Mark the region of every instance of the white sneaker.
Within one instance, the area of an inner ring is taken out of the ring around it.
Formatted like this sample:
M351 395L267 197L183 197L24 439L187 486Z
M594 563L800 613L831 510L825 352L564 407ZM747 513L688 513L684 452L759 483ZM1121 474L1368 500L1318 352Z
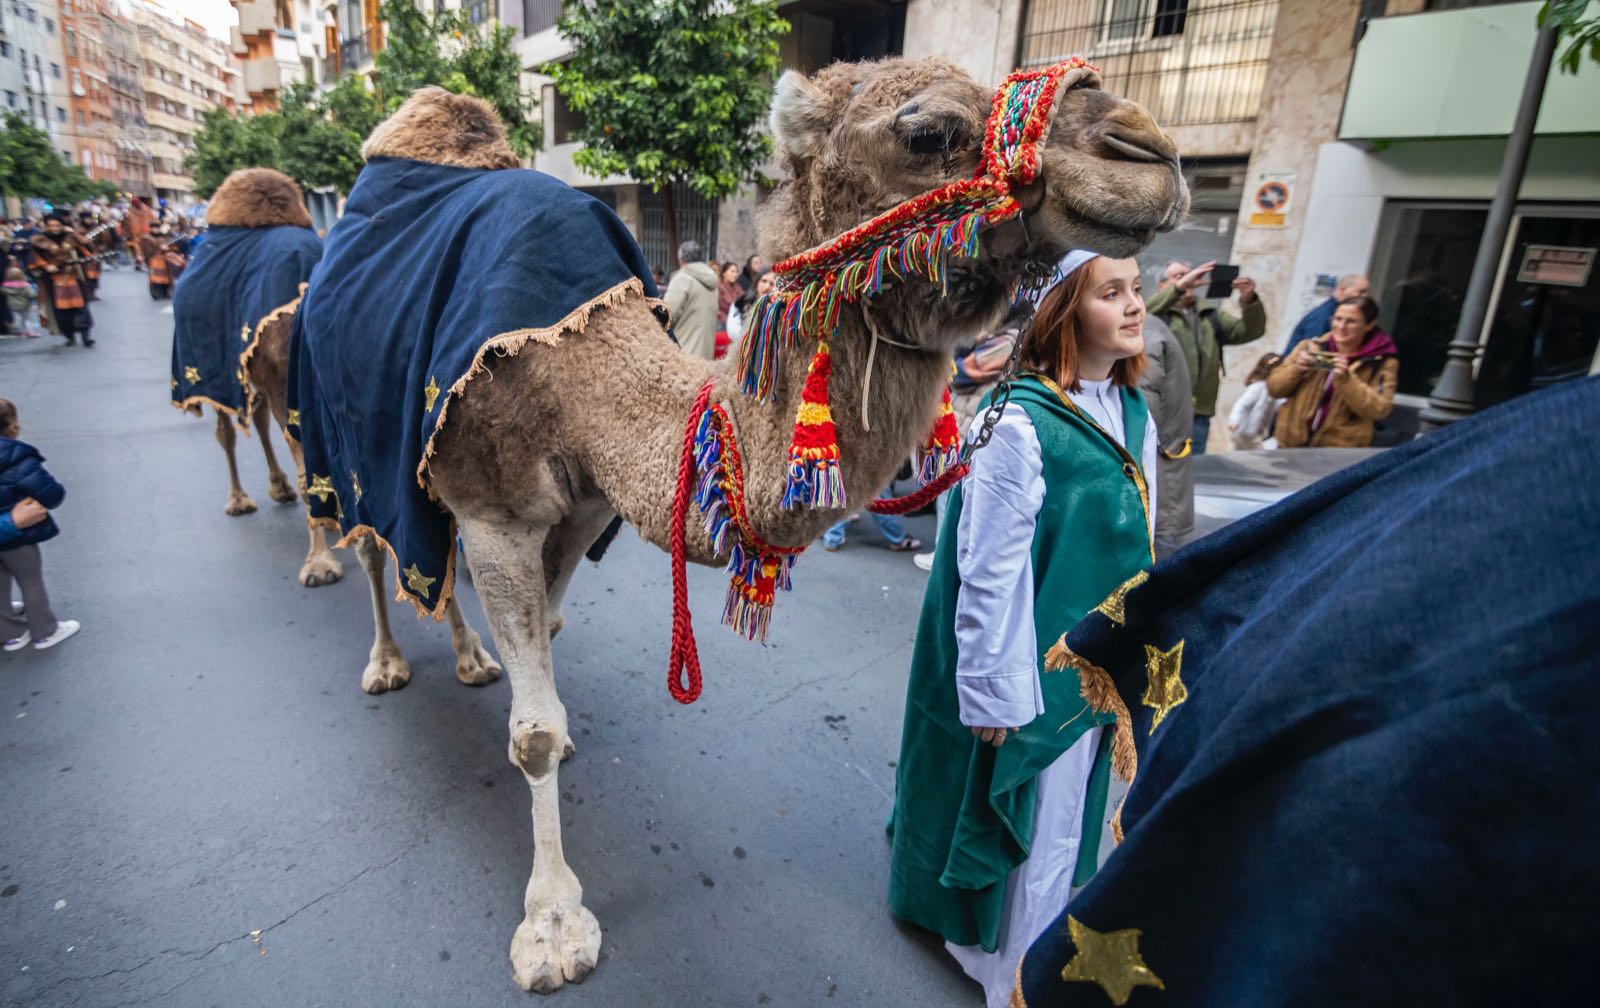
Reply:
M31 632L25 629L20 637L4 641L3 649L8 652L20 650L31 642Z
M77 633L81 628L81 624L77 620L66 619L58 621L55 631L49 636L34 643L33 647L37 650L47 649Z
M933 551L915 554L912 559L913 563L920 569L926 572L931 572L935 555Z

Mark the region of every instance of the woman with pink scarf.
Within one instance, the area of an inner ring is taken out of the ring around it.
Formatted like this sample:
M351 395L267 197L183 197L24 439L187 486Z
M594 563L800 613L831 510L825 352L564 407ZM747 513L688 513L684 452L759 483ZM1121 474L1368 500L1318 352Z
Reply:
M1390 337L1375 324L1380 310L1371 297L1361 296L1342 300L1335 310L1328 335L1301 342L1266 378L1268 395L1287 400L1278 413L1275 433L1280 447L1370 447L1376 422L1390 414L1398 380L1397 348Z

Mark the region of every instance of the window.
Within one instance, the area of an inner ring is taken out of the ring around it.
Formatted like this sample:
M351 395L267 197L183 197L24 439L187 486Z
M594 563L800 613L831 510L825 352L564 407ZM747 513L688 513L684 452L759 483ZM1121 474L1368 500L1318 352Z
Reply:
M56 109L56 113L57 121L64 123L67 119L66 109L58 106Z
M14 92L9 90L5 92L8 106L12 108L17 108L17 94Z
M44 23L47 33L53 34L55 31L55 22L51 19L45 19Z
M0 41L0 57L4 57L9 58L12 54L12 48L9 42Z
M52 62L51 66L51 70L53 78L58 80L62 78L62 74L60 65Z

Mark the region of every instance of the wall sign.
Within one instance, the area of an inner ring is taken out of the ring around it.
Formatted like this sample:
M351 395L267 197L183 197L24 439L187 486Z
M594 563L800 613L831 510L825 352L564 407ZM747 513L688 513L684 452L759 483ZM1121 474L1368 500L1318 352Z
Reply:
M1597 252L1596 248L1570 247L1530 244L1526 249L1517 276L1517 282L1572 287L1584 287L1587 283Z
M1265 228L1281 228L1286 226L1296 174L1291 172L1261 172L1256 175L1251 207L1247 219L1247 226Z

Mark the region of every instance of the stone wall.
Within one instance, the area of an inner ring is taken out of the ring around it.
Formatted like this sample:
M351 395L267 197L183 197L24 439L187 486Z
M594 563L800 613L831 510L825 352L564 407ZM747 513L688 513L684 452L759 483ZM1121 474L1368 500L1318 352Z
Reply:
M1023 0L991 0L984 2L969 0L910 0L907 6L903 52L908 57L936 56L950 61L968 72L981 85L995 88L1014 67Z

